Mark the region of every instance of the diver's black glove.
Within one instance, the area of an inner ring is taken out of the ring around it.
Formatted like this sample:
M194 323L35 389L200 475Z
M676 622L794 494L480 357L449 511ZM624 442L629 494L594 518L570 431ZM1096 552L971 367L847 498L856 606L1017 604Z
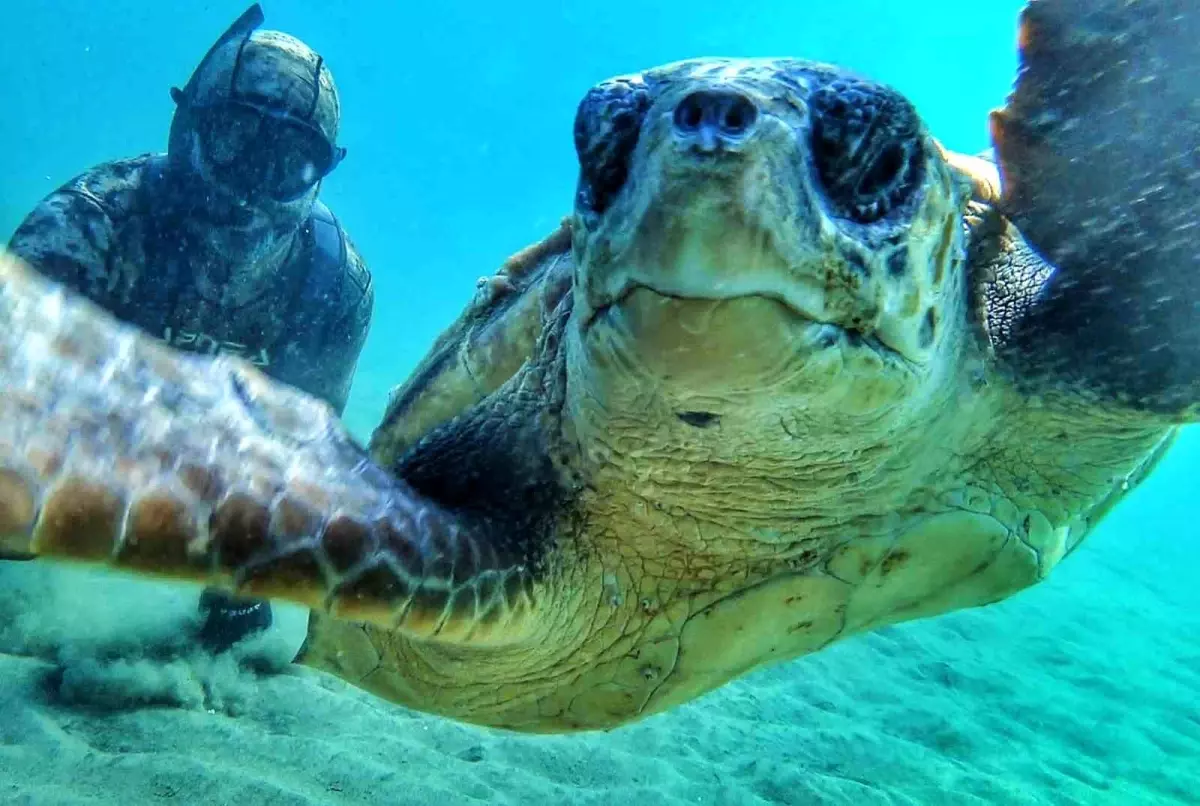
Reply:
M197 636L199 644L214 655L228 650L237 643L270 627L273 619L270 605L268 601L239 599L216 589L208 588L200 596L199 609L203 620Z

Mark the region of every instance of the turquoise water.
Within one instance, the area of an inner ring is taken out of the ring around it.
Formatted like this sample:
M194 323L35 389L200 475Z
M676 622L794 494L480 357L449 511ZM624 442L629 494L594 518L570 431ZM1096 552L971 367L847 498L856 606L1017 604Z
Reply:
M373 427L390 385L398 381L465 302L477 277L492 271L505 256L549 231L572 204L576 166L571 134L576 104L590 85L605 78L696 55L795 55L845 64L904 90L948 146L971 153L987 147L985 113L1003 100L1013 75L1015 2L976 3L967 13L925 4L917 15L904 3L879 0L842 5L779 1L726 3L694 2L576 4L455 2L416 4L350 3L267 2L267 25L299 35L325 57L339 85L344 107L342 140L350 155L325 183L322 197L341 218L375 274L378 300L376 322L361 362L347 421L361 434ZM110 159L164 148L172 108L167 88L184 82L210 43L248 4L216 1L194 9L130 0L48 0L7 12L18 40L0 51L0 93L7 105L0 137L6 142L0 234L8 234L35 200L87 166Z
M399 382L468 299L478 276L491 273L508 254L547 233L570 208L576 178L571 126L578 98L597 80L685 57L791 55L840 63L899 88L912 99L936 135L950 148L971 153L987 147L985 113L1003 101L1015 69L1015 2L950 3L669 0L594 4L449 2L412 4L266 2L267 25L302 37L327 59L341 90L346 161L328 178L321 196L340 217L374 273L378 306L345 419L357 434L367 435L382 411L390 385ZM887 699L858 666L895 653L898 665L945 664L1006 681L999 691L958 679L959 693L885 719L886 709L802 737L822 744L799 756L777 755L749 741L727 747L711 782L659 747L691 802L1200 803L1200 715L1195 692L1200 683L1200 572L1194 499L1200 442L1189 432L1154 477L1115 512L1084 549L1043 586L983 615L972 613L875 637L763 676L763 699L804 681L804 697L840 675L834 703L846 713L861 707L864 692ZM213 38L245 8L241 1L182 5L124 0L45 0L10 4L0 49L0 236L9 233L38 198L97 162L164 148L172 106L166 90L184 81ZM935 763L1021 783L1024 788L977 792L905 789L904 777L869 759L871 747L888 747L923 729L950 737ZM756 690L739 683L738 694L703 701L664 731L737 708ZM607 792L589 774L555 771L556 788L528 790L554 803L571 792ZM1039 748L1054 745L1063 757L1098 759L1064 789ZM1018 708L1039 725L1031 734L1006 734L979 714ZM811 789L804 776L828 776L830 764L875 794ZM743 724L787 732L766 706L750 710ZM280 719L303 720L305 704L279 695ZM468 795L448 784L431 791L444 802L468 802ZM494 802L506 801L502 772L484 787ZM621 752L590 743L577 768L584 771L588 755ZM930 672L895 679L897 700L916 690L899 687ZM498 767L530 769L518 753ZM574 758L568 739L549 745ZM1174 724L1172 741L1153 731ZM784 708L796 722L813 716Z

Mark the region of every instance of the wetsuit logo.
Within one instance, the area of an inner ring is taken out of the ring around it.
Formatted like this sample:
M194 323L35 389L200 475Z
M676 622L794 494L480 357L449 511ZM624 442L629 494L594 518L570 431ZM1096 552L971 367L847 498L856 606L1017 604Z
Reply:
M166 326L162 338L169 346L192 352L210 355L228 354L244 358L254 365L265 367L270 365L269 355L266 348L262 348L255 353L251 352L251 348L246 344L216 339L206 334L184 330L176 330Z

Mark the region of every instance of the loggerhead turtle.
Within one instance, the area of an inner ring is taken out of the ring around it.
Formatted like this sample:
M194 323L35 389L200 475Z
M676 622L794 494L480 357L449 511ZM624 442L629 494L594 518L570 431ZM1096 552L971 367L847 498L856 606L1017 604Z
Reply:
M0 281L0 546L11 555L41 556L208 583L303 603L315 609L302 659L396 702L468 721L534 732L610 728L693 698L764 663L795 657L881 625L999 600L1044 578L1161 458L1181 424L1197 420L1200 385L1197 253L1200 8L1183 0L1033 0L1021 19L1022 68L1010 103L991 119L1000 173L987 161L945 153L901 94L834 67L793 60L695 59L604 82L583 98L574 131L581 167L575 211L564 228L493 276L393 401L367 456L325 407L235 359L177 355L7 260Z

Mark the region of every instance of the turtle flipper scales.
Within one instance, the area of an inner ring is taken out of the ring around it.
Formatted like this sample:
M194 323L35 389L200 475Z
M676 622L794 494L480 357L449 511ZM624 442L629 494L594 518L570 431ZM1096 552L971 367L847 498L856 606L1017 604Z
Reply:
M1190 0L1031 0L1021 15L1019 41L1021 63L1016 85L1005 108L992 114L991 127L1003 181L1001 207L1031 245L1056 268L1039 299L1014 333L1016 362L1022 375L1066 382L1108 398L1190 420L1200 411L1200 93L1200 4Z
M324 404L269 379L239 359L194 357L175 352L29 270L13 258L0 253L0 556L43 557L213 584L253 596L291 599L342 617L447 640L512 631L528 608L527 570L479 539L453 514L374 465Z

